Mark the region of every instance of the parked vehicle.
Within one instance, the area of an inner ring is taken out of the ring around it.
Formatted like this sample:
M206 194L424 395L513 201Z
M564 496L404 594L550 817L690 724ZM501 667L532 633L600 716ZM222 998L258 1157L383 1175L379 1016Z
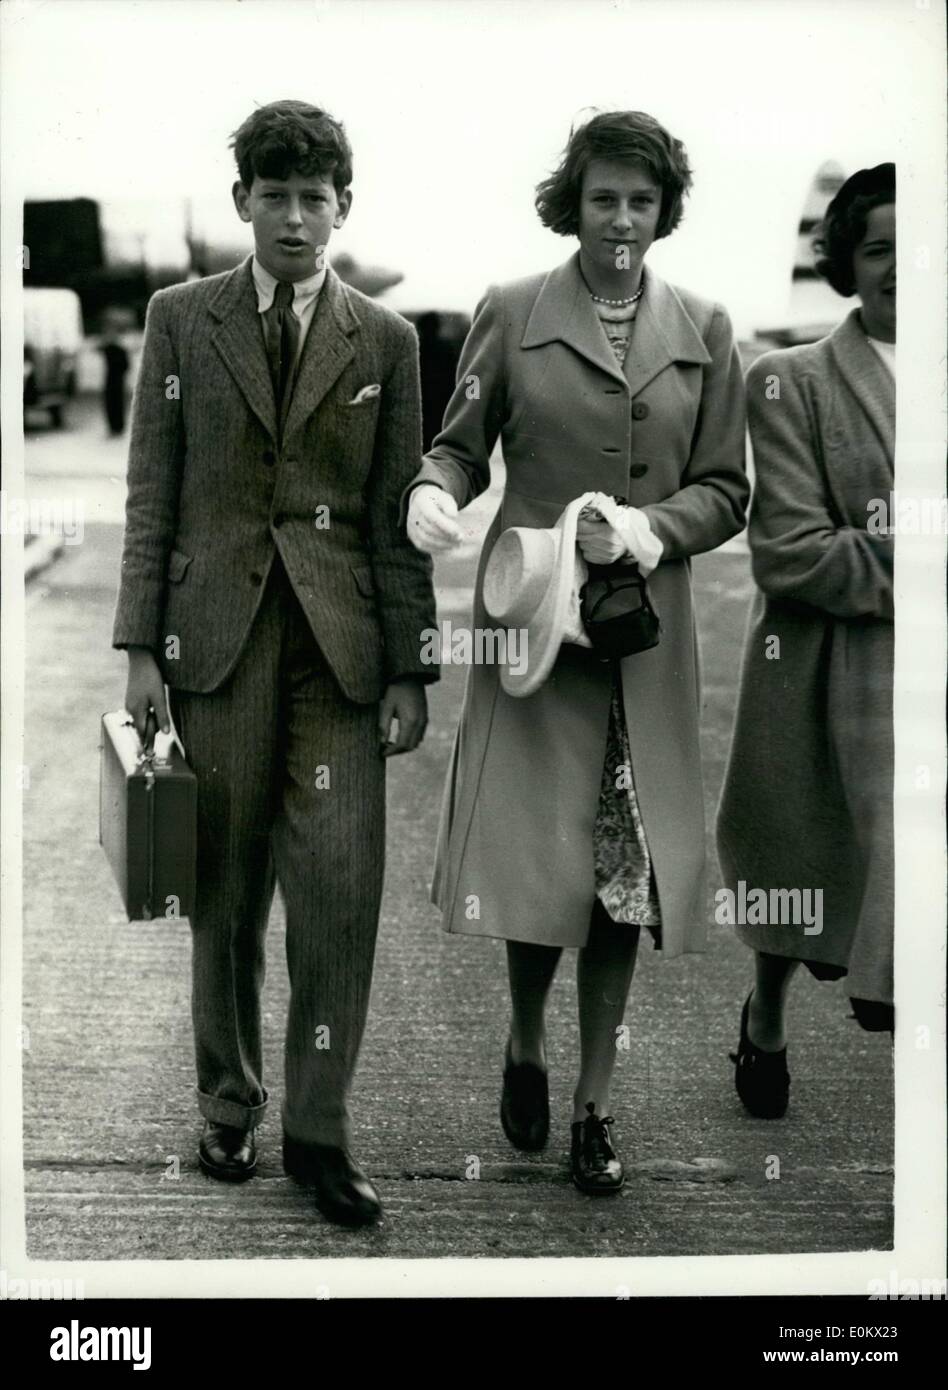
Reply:
M66 402L75 395L77 355L83 340L83 322L79 296L72 289L25 287L24 292L24 408L48 410L53 427L63 427Z

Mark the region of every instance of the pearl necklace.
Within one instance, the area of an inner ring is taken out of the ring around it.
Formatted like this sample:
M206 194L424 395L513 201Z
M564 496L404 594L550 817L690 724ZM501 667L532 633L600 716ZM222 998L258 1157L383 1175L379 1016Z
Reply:
M616 307L623 307L636 302L640 299L644 291L644 280L635 294L630 297L622 299L611 299L595 295L591 292L591 299L596 302Z

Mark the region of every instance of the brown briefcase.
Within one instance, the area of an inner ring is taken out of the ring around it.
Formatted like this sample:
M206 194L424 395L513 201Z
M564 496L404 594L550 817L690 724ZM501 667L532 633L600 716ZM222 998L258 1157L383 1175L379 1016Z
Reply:
M190 916L193 906L195 888L197 779L175 743L159 755L154 748L144 750L131 718L123 709L102 716L100 752L100 841L113 870L130 921Z

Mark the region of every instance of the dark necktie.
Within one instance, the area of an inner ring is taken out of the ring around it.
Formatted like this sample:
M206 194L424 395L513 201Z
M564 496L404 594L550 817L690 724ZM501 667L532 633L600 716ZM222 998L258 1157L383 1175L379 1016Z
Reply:
M272 305L265 313L267 352L279 421L284 422L291 394L296 358L300 336L300 323L291 309L294 293L292 284L278 281Z

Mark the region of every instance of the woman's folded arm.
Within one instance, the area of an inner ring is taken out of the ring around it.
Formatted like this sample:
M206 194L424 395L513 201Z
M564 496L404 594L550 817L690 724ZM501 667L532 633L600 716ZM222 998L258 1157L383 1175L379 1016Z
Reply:
M748 376L748 409L755 464L755 487L749 530L754 577L760 588L770 596L799 600L820 608L840 618L893 616L893 539L842 523L831 511L819 438L819 423L806 389L806 377L782 367L779 356L769 355L755 363ZM776 376L779 395L767 386Z

